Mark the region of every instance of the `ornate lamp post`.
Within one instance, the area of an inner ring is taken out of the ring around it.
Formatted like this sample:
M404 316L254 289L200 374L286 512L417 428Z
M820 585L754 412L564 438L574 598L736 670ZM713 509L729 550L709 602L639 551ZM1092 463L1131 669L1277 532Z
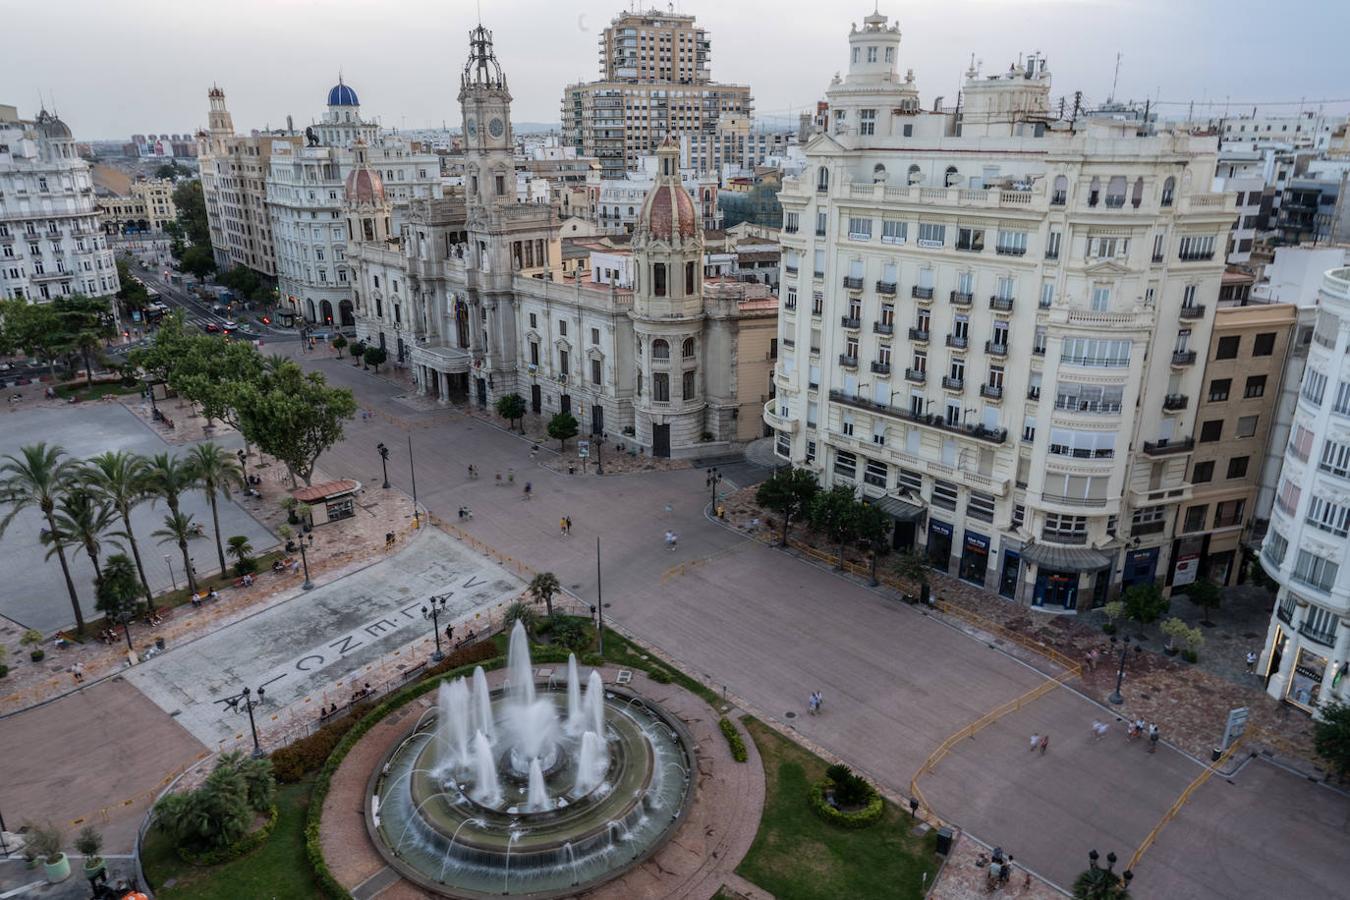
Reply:
M264 703L265 687L261 686L254 692L247 686L238 694L215 701L238 713L246 712L249 718L251 733L254 745L252 756L257 759L265 756L260 744L253 710Z
M387 473L387 462L390 452L388 447L383 442L377 443L377 451L381 459L383 474L383 480L382 489L389 489L390 486Z
M716 467L707 469L706 479L705 484L710 488L711 494L711 502L714 513L716 512L718 487L723 479L722 475Z
M421 610L424 619L430 618L433 623L433 633L435 640L435 650L431 659L436 662L442 661L444 657L441 646L438 616L445 611L448 597L442 595L429 598L428 605L424 605Z
M302 562L305 578L302 588L304 590L311 590L314 586L311 580L307 562L306 545L308 544L311 548L314 539L312 534L308 535L301 535L298 543L302 557Z
M1121 651L1115 688L1114 692L1107 698L1113 705L1119 705L1123 703L1123 698L1121 694L1121 689L1127 655L1132 639L1126 634L1121 645ZM1135 643L1134 648L1136 653L1142 652L1142 647ZM1113 635L1110 640L1113 645L1117 643L1117 638Z

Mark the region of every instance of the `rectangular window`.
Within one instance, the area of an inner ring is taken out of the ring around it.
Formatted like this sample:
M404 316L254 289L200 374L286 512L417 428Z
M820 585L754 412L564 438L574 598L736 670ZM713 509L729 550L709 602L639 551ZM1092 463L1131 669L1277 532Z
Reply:
M836 450L834 468L834 474L847 479L855 479L857 474L857 459L856 455L850 452L842 450Z
M653 292L655 296L662 297L666 296L667 292L667 279L666 265L663 263L654 263L652 267L653 285Z
M871 485L883 488L887 487L888 481L888 467L884 462L868 459L865 466L864 473L864 482Z
M1222 432L1223 420L1208 420L1202 424L1199 440L1201 443L1210 442L1215 442L1221 440Z
M659 402L669 402L670 397L669 382L669 375L666 373L654 373L652 377L653 381L652 396L654 401Z
M1207 517L1208 509L1208 505L1199 505L1190 507L1186 510L1184 519L1183 532L1195 532L1204 530Z
M1310 368L1305 373L1301 393L1302 397L1315 407L1320 407L1322 402L1328 377L1323 373Z
M1251 399L1263 397L1267 379L1267 375L1258 375L1256 376L1249 376L1246 380L1244 391L1244 399ZM1346 400L1350 401L1350 395L1348 395Z
M920 223L918 241L920 247L934 248L942 247L945 241L945 225L932 223Z
M826 237L828 217L828 213L824 211L818 211L816 217L816 224L815 231L817 237ZM826 171L822 169L822 174Z
M1334 586L1338 571L1338 564L1306 550L1299 550L1292 577L1301 583L1328 593Z
M866 241L871 239L873 220L869 218L850 217L848 221L848 229L849 239L856 240Z
M1091 309L1096 312L1107 312L1110 308L1110 288L1105 286L1095 286L1092 290Z
M1318 468L1341 477L1350 477L1350 445L1342 444L1328 439L1324 443ZM1308 436L1308 445L1312 443L1312 434L1299 426L1299 430ZM1302 459L1307 459L1306 454Z
M876 109L862 109L860 112L860 135L871 135L875 134ZM869 47L869 61L875 61L875 47Z
M958 227L957 232L956 249L977 252L982 251L984 246L984 230L968 227Z
M1346 537L1350 532L1350 506L1340 505L1329 501L1319 496L1313 495L1310 500L1310 505L1307 519L1308 523L1319 529L1341 537Z
M1216 239L1214 235L1187 235L1180 238L1179 259L1183 261L1202 260L1210 259L1214 253Z
M1218 339L1216 347L1215 359L1221 360L1237 358L1240 345L1240 336L1225 336Z
M1045 258L1049 260L1055 260L1059 258L1062 237L1062 233L1057 231L1051 231L1047 238Z
M1253 357L1260 357L1273 355L1276 338L1276 333L1261 333L1256 335L1254 342L1253 353Z
M996 500L994 496L977 491L971 491L967 506L966 513L969 517L987 522L992 522L994 518Z
M1131 345L1130 340L1121 340L1076 337L1064 339L1062 361L1072 365L1091 367L1105 367L1109 368L1128 367Z
M1255 415L1240 417L1237 421L1235 437L1240 438L1252 437L1256 432L1259 420L1259 416Z
M1228 399L1231 387L1231 379L1215 379L1210 382L1208 397L1209 402L1222 402Z
M1281 511L1291 516L1296 514L1301 495L1301 488L1286 477L1282 481L1274 502Z
M600 359L591 359L591 379L593 384L598 385L602 384L602 364Z
M1263 549L1267 559L1273 563L1275 570L1281 566L1287 553L1288 542L1279 532L1272 528L1268 533Z
M888 220L884 220L881 239L883 243L892 244L901 244L905 243L907 236L907 223L903 221Z
M813 275L817 278L823 278L825 271L825 251L822 249L815 249L813 259Z
M1245 456L1230 458L1227 470L1227 479L1234 479L1246 477L1248 469L1250 457Z
M959 489L957 485L943 480L934 480L931 500L932 505L949 510L955 510L959 495Z
M1027 252L1028 235L1025 231L1015 231L999 230L997 237L996 252L1003 255L1013 255L1018 256L1023 255Z
M1048 514L1043 532L1043 538L1048 540L1069 543L1085 543L1087 532L1087 519L1083 516Z

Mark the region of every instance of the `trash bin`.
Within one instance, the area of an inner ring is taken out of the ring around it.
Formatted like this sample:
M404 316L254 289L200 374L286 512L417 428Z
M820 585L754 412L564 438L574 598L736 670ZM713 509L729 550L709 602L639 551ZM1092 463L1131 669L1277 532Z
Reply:
M1211 761L1217 762L1221 758L1222 754L1222 750L1219 748L1212 748L1211 753Z
M155 645L157 649L161 651L165 649L166 645L165 639L162 637L157 637L155 640Z
M942 827L937 831L936 853L946 856L950 854L954 836L951 827Z

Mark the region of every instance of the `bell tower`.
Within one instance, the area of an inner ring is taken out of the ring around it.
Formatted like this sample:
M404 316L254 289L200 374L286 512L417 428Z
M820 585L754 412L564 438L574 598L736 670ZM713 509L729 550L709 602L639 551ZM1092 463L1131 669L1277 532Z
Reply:
M225 106L225 93L218 87L214 85L208 92L209 105L208 122L208 129L213 137L225 137L234 135L234 128L231 115Z
M493 50L492 33L480 24L470 32L470 54L463 71L458 99L461 104L466 171L466 200L470 208L487 209L503 204L513 203L515 199L515 183L513 145L510 116L511 98L503 72Z

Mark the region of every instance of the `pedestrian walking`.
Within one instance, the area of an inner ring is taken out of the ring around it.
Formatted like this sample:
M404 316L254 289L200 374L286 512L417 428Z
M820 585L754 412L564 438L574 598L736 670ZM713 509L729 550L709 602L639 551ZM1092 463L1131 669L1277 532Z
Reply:
M1109 729L1109 725L1103 721L1094 720L1092 728L1096 740L1099 741L1105 737Z
M814 693L817 715L823 707L823 691L818 690Z
M1013 855L1009 854L999 875L999 880L1000 884L1008 884L1013 873L1013 867L1014 859Z
M471 480L476 480L478 477L478 471L475 465L469 463L468 468L468 475Z
M678 545L678 534L671 531L671 549L673 553L676 550Z
M78 662L73 664L70 670L73 676L74 680L77 684L82 683L84 676L83 665Z
M673 551L674 549L674 536L673 531L667 530L664 535L664 540L667 548Z
M1050 741L1048 734L1041 736L1040 741L1039 749L1042 756L1045 754L1049 747Z
M1040 745L1041 736L1037 733L1033 733L1030 737L1029 751L1035 751Z
M498 470L495 475L495 479L497 486L503 486L503 482L502 473Z
M567 532L567 520L565 516L559 519L560 536L566 536Z
M538 453L538 445L533 445L530 450L530 457L532 460L536 458Z
M532 485L530 482L526 482L523 491L523 499L528 502L531 499Z
M817 706L816 695L814 692L809 695L808 702L808 715L816 715L818 707Z
M1086 660L1089 672L1094 672L1098 656L1098 652L1095 647L1086 654Z
M508 468L508 482L514 484L514 468Z
M1246 674L1255 674L1255 669L1257 661L1257 654L1253 651L1249 651L1246 655Z
M572 527L572 520L569 516L564 517L565 529L565 534L570 535Z
M1150 723L1148 727L1149 753L1155 753L1160 736L1156 723Z

